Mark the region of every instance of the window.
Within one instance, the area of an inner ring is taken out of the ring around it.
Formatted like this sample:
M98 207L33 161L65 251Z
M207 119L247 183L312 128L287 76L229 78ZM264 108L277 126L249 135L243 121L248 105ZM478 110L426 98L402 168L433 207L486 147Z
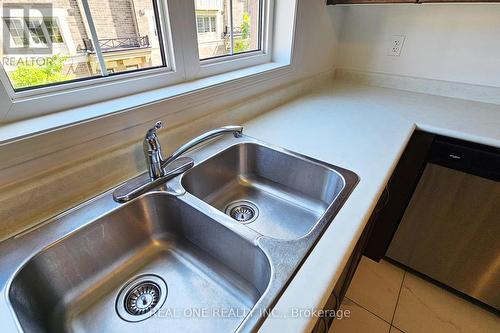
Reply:
M52 43L63 43L64 41L60 30L56 20L53 18L49 18L51 19L45 19L44 22L47 32Z
M244 53L246 52L261 51L262 24L262 0L195 0L195 6L197 23L199 58L201 60ZM219 31L217 31L216 22L216 17L219 17L222 22L219 26ZM205 35L209 32L218 32L209 37Z
M75 2L71 1L46 1L43 8L35 3L26 4L26 0L12 0L2 8L3 19L13 45L4 45L3 60L3 67L15 91L24 91L45 86L49 86L147 69L166 67L166 60L160 30L156 0L115 0L95 1L83 0Z
M25 20L25 23L29 29L30 35L32 39L35 44L45 44L46 46L48 39L43 28L42 27L42 20L38 18L39 19L31 19Z
M63 43L63 39L59 28L55 19L51 18L42 20L41 18L30 18L26 19L16 18L11 18L9 19L5 19L6 25L13 40L16 46L21 47L28 45L31 40L35 47L37 44L47 44L49 40L53 43ZM26 37L29 36L29 39Z
M274 2L279 3L280 12L295 11L295 0L194 0L178 1L156 0L47 0L43 1L11 0L7 3L0 3L0 23L3 27L0 76L0 95L9 97L9 108L0 108L0 121L13 121L52 112L55 104L61 109L68 109L159 88L178 83L266 63L271 61L271 49ZM279 30L293 31L294 15L284 14ZM281 63L290 52L285 50L276 54L277 61Z
M19 19L5 19L6 25L14 42L15 46L21 47L28 44L28 41L26 33L25 35L24 23Z
M198 34L213 32L216 32L216 16L211 16L197 15L197 30Z

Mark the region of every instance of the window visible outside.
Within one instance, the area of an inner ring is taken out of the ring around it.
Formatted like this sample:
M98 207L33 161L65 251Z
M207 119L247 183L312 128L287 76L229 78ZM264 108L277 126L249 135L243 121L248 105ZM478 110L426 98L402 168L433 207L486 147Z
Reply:
M195 0L195 4L196 16L199 56L200 60L260 50L261 48L261 16L262 0Z
M216 32L216 16L210 16L200 15L198 16L197 17L197 30L198 34L208 33L212 33Z
M11 0L1 2L2 46L0 53L3 67L16 91L30 88L110 75L130 71L166 66L157 16L156 0L68 0L42 1ZM87 17L84 10L87 5L92 17ZM97 36L96 41L92 37L93 26Z

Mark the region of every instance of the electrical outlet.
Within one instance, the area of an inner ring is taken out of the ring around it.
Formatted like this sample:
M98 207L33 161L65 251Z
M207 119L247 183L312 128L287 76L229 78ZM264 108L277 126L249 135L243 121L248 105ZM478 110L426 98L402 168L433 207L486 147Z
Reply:
M390 56L400 56L405 39L405 35L395 35L391 36L391 37L387 55Z

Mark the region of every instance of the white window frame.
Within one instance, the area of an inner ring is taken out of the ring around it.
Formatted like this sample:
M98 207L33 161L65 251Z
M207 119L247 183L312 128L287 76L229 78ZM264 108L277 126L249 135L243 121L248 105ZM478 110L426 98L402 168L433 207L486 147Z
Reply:
M230 55L226 55L214 58L199 60L199 66L198 71L190 75L202 77L218 74L246 67L254 66L272 61L271 45L272 37L271 28L273 25L274 14L273 16L274 0L260 0L261 2L260 10L262 19L260 21L260 50L251 51L247 52Z
M197 26L194 0L158 0L160 21L164 51L167 61L167 67L157 68L105 77L98 77L83 81L65 83L58 85L37 88L32 90L14 91L6 72L1 68L0 73L0 80L3 87L0 87L0 99L8 95L9 101L0 101L0 123L11 122L55 112L65 110L168 86L190 80L203 78L213 75L262 64L272 61L271 49L274 0L262 0L261 7L262 14L261 27L261 50L200 61L197 42ZM61 29L65 43L67 38ZM1 28L6 28L4 23Z

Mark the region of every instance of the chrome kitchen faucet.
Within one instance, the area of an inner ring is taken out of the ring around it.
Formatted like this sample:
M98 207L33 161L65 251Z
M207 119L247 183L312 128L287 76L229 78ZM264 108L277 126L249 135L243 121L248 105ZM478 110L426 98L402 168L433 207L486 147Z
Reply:
M162 122L158 121L153 128L148 130L143 142L143 146L148 172L130 180L116 189L113 194L114 200L118 202L126 202L135 198L158 186L190 169L194 166L194 161L188 157L179 157L184 153L194 147L212 138L228 133L233 133L236 137L240 137L243 132L243 126L226 126L209 131L191 140L180 147L168 157L164 159L162 153L157 131L163 127Z
M147 131L143 145L146 161L148 168L149 174L152 180L155 180L164 176L165 174L165 169L171 162L175 160L181 155L195 146L215 137L228 133L232 133L237 137L241 136L243 132L243 126L226 126L209 131L191 140L183 145L165 159L162 158L161 146L156 132L163 127L162 122L158 121L153 128Z

